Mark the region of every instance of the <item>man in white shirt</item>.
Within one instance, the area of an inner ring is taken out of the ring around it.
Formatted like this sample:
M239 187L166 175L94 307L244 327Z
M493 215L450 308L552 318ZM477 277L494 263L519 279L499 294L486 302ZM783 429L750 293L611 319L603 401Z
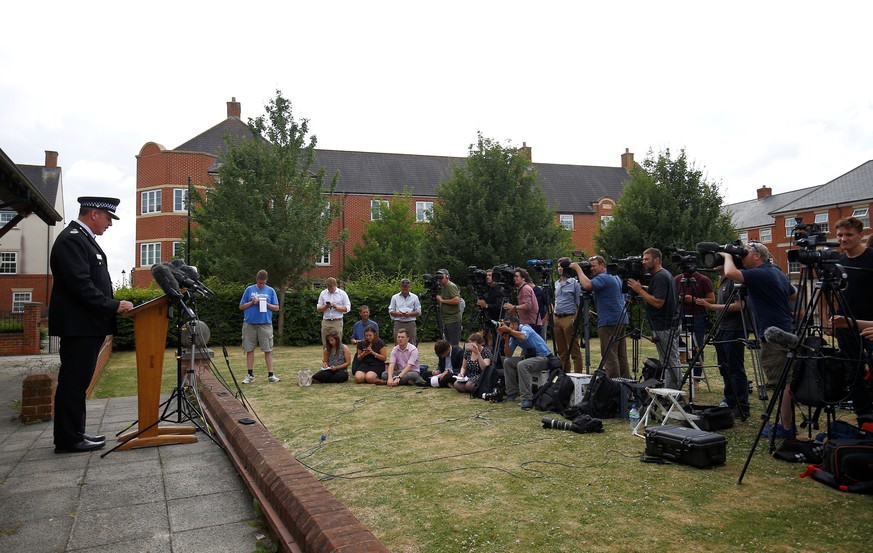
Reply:
M351 310L351 306L349 298L345 291L337 287L337 282L335 278L331 277L326 281L327 288L320 293L317 305L317 311L323 314L321 333L323 344L327 348L326 337L327 333L331 330L335 330L340 337L342 337L343 327L343 315Z
M397 341L397 334L400 329L405 329L411 343L417 344L416 318L421 315L421 304L418 296L410 291L410 283L409 279L403 278L400 282L400 292L392 296L389 307L389 315L394 322L393 333L395 344Z

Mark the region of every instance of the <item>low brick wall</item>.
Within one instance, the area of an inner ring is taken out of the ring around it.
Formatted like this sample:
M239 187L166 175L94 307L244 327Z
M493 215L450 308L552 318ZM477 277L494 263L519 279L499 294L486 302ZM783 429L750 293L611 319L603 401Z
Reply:
M22 406L20 419L22 423L50 421L53 416L53 404L56 382L54 377L44 373L28 375L24 380L22 386Z
M42 303L25 303L22 318L22 322L23 332L17 333L4 333L0 334L0 356L35 355L40 353L40 333L39 329L41 319Z
M242 476L254 495L266 503L263 510L274 530L280 537L280 548L285 551L328 552L348 553L355 552L386 552L384 545L356 519L354 515L293 457L260 423L244 425L237 421L250 416L241 403L224 389L211 373L204 371L201 378L202 398L212 422L221 432L223 441ZM282 534L293 536L293 542L281 538Z

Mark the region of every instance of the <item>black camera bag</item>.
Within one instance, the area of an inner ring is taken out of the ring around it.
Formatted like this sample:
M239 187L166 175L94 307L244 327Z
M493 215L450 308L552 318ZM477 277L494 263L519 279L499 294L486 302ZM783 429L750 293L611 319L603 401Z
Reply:
M811 476L814 480L828 485L836 489L847 492L873 495L873 440L841 439L834 439L825 443L823 459L822 463L817 465L811 464L801 477Z
M533 404L536 409L540 411L547 411L561 413L568 407L573 394L575 390L575 385L572 379L560 368L551 363L547 381L544 385L540 386L533 396ZM558 360L558 365L560 365L560 358L554 358Z

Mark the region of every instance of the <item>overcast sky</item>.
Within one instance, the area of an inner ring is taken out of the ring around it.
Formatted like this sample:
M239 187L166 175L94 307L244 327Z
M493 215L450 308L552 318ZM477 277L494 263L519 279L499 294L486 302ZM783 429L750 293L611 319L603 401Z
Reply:
M532 146L534 162L617 166L626 147L641 161L648 150L681 149L717 184L728 203L753 198L758 187L768 185L777 193L825 183L873 158L873 79L870 32L873 2L598 2L495 2L225 2L42 2L37 0L3 5L4 30L0 35L0 146L16 163L43 165L45 150L58 150L63 176L67 221L74 216L79 195L109 195L121 198L120 220L101 238L115 282L134 265L135 155L150 140L172 149L224 119L231 96L242 103L243 120L262 114L264 105L279 88L292 103L296 116L308 119L322 149L465 156L478 131L499 141Z

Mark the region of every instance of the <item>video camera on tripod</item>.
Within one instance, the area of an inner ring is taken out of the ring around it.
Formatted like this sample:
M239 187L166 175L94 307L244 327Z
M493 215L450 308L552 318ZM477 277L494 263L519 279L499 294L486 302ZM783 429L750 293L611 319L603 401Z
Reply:
M618 276L622 282L622 290L625 294L629 292L627 284L628 279L635 279L644 285L648 285L651 275L644 266L641 256L630 256L625 258L616 260L607 264L607 273Z
M423 282L425 292L429 294L433 302L436 302L436 298L441 289L441 283L440 285L441 276L438 274L426 274L421 274L421 279Z
M844 268L838 263L842 253L834 248L839 247L839 243L827 241L826 234L822 231L820 223L802 224L802 218L796 217L793 233L794 244L800 249L788 250L787 255L789 263L799 263L813 269L819 277L838 283L837 288L843 289L848 278Z
M515 286L514 280L515 274L515 267L508 264L500 264L493 267L492 272L492 280L501 286L504 299L505 298L509 298Z
M484 299L487 294L489 287L486 271L475 266L468 266L468 284L478 299Z
M701 257L701 264L702 268L712 270L724 264L724 258L717 253L724 252L732 256L734 262L737 267L742 267L742 260L748 253L740 239L735 241L722 245L712 242L701 242L696 245L696 248Z
M681 272L687 275L690 275L697 271L698 256L696 252L688 251L676 245L670 245L665 247L665 252L671 254L671 261L679 268Z

